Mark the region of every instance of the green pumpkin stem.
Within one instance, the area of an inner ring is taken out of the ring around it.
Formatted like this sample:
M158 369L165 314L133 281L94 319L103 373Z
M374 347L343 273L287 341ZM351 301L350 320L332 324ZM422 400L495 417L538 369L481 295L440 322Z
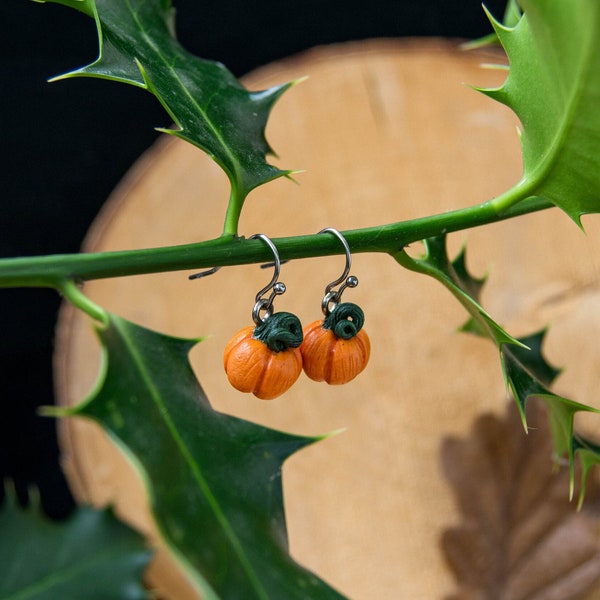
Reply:
M357 335L364 323L364 313L358 305L351 303L341 303L332 310L328 316L324 319L323 328L332 330L336 337L348 340Z
M253 337L263 342L274 352L280 352L290 347L295 348L300 346L303 340L303 333L302 326L298 318L293 314L286 312L276 312L254 328Z

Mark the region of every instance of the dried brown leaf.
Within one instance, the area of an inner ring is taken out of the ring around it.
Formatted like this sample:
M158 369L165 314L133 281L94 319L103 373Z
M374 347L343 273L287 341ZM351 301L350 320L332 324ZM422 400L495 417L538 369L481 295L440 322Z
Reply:
M569 474L567 468L556 469L552 460L552 442L543 405L531 401L528 405L529 435L524 433L519 415L513 401L504 420L492 415L483 415L476 420L469 436L463 439L447 438L442 443L442 468L453 489L462 519L460 524L444 531L441 542L446 559L457 581L457 591L447 600L570 600L600 597L600 487L597 479L591 478L583 509L577 513L575 503L569 501Z

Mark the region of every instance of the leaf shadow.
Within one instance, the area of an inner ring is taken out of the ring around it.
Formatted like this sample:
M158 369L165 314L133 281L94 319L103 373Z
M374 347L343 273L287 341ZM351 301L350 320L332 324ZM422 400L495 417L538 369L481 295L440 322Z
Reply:
M557 468L553 459L553 446L544 405L532 399L527 405L527 417L530 428L529 434L524 433L516 404L511 402L503 419L491 414L479 415L466 438L448 437L441 442L441 460L443 472L452 488L462 521L446 529L441 536L442 552L456 580L457 589L445 600L571 600L600 597L600 485L597 477L591 475L588 485L585 505L578 513L575 502L569 502L569 471L567 466Z

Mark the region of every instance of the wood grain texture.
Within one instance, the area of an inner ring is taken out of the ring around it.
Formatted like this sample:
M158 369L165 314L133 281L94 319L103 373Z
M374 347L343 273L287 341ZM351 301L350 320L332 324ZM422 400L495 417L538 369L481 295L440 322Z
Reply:
M255 293L266 284L264 271L252 266L228 268L211 277L190 283L185 272L91 282L85 290L96 302L126 318L173 336L210 336L191 352L192 364L213 405L220 410L294 433L319 434L343 428L343 432L295 455L284 467L284 486L292 555L353 599L440 598L455 588L440 548L441 531L460 519L439 460L442 438L465 434L478 413L504 411L505 393L497 353L489 342L455 332L467 316L440 284L402 270L386 255L355 255L352 270L361 283L343 297L362 306L373 351L368 368L347 386L331 387L301 378L289 392L273 402L264 402L229 388L222 366L222 350L233 333L250 322ZM310 78L286 93L276 106L266 134L279 155L278 167L306 170L296 176L299 185L281 179L250 193L240 225L243 236L261 232L274 237L315 232L328 226L344 229L393 222L475 204L504 191L521 177L521 159L514 115L463 84L499 85L504 73L480 68L480 63L498 60L498 54L460 52L457 42L436 40L382 40L320 48L261 69L245 79L249 88L258 89L306 75ZM600 352L588 331L600 328L598 220L586 218L587 238L558 210L449 236L454 250L467 241L469 268L478 276L489 273L482 303L513 335L527 334L553 321L547 344L550 361L568 367L557 386L581 401L599 405L592 392L600 382ZM86 241L85 250L112 250L193 242L217 236L221 231L228 191L226 177L200 151L175 139L162 139L136 163L98 217ZM99 505L114 503L120 516L154 537L141 485L122 456L96 427L78 419L61 424L66 471L79 499ZM98 373L99 351L87 319L64 308L57 335L56 371L61 403L74 404L88 393ZM296 313L305 324L319 317L324 286L339 275L343 266L340 256L292 262L281 268L289 292L277 299L276 308ZM149 578L166 598L193 598L162 552Z

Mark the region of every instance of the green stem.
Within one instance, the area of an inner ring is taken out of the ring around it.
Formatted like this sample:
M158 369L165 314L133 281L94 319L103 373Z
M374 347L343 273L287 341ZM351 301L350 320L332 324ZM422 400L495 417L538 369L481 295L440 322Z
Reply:
M60 288L67 280L82 281L112 277L136 275L167 271L186 270L272 261L271 251L259 240L246 240L230 233L209 241L185 245L138 250L0 259L0 287L51 287ZM528 198L501 212L492 200L476 206L412 220L379 226L352 230L343 232L353 253L377 252L394 253L407 245L426 238L488 224L553 207L550 202L537 198ZM281 259L286 260L341 254L344 250L335 237L313 234L300 236L274 239Z
M223 237L237 237L238 229L238 225L245 199L245 195L239 193L236 188L235 183L232 179L231 182L231 190L230 197L226 212L223 233Z
M78 308L94 319L101 322L104 326L108 326L109 319L107 313L98 305L85 296L73 280L66 280L57 286L65 298Z
M500 214L507 211L531 195L535 189L535 186L532 179L523 178L514 186L502 194L488 201L488 203Z

